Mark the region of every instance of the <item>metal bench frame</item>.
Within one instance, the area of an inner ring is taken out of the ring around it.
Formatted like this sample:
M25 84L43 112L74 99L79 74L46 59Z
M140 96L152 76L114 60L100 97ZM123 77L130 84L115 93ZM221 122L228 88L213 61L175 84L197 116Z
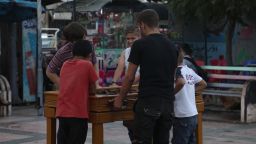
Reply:
M252 81L256 81L256 76L237 75L225 74L208 74L209 78L212 78L222 80L227 80L228 82L208 82L207 87L202 93L204 95L218 96L229 97L237 97L241 99L240 102L241 108L240 117L241 122L252 122L256 120L252 120L248 119L247 112L247 105L249 105L245 102L247 89L250 82ZM233 71L242 72L256 72L256 67L244 67L224 66L203 66L202 68L205 70L222 70L228 72L235 72ZM236 81L243 81L243 83L242 84L238 84L233 82L230 82L231 80Z
M12 113L12 107L11 102L12 104L11 92L10 85L8 81L4 76L0 75L0 116L10 116Z

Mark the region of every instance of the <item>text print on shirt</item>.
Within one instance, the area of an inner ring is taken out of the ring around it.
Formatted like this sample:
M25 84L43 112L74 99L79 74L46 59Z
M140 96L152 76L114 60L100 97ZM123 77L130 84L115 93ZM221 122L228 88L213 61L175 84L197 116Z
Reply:
M186 76L187 83L190 85L194 85L193 80L194 82L194 77L192 75L188 74L184 75Z

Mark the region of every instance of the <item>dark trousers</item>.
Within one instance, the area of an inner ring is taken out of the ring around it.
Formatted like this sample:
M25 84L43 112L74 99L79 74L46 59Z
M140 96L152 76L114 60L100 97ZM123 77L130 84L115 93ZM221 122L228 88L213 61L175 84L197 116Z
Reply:
M140 101L139 99L135 107L135 112L134 123L135 129L134 133L136 141L136 144L152 144L153 141L153 144L169 144L170 130L172 126L172 120L171 103L164 100L165 101L160 100L156 101L151 101L155 103L153 104L152 105L150 101Z
M59 118L59 126L57 134L57 144L84 144L86 140L88 127L88 121L87 119L75 118Z
M197 114L196 116L181 118L174 118L173 131L173 135L172 144L196 144L196 136L197 118Z
M132 144L136 143L135 142L134 131L134 121L132 120L126 120L128 121L123 121L123 125L127 128L129 137Z

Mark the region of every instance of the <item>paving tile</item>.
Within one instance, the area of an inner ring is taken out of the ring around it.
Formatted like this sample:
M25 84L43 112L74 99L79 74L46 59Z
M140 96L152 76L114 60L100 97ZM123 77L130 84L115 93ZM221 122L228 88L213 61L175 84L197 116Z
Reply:
M30 137L31 136L24 135L12 134L8 133L0 132L0 143L12 140L15 140L22 139Z
M23 144L45 144L46 142L45 138L44 140L40 140L31 142L20 143Z
M0 144L46 144L46 124L44 116L37 116L36 110L32 107L15 107L14 109L13 116L9 117L0 117ZM256 144L256 123L248 124L243 124L235 122L229 121L210 121L206 120L208 121L203 121L203 138L204 144ZM129 138L127 133L127 129L122 125L122 122L114 122L110 123L104 124L104 144L130 144ZM87 140L85 144L91 144L92 142L91 124L89 124L89 128L88 133ZM210 118L218 116L218 114L210 115L208 113L207 118L211 117Z

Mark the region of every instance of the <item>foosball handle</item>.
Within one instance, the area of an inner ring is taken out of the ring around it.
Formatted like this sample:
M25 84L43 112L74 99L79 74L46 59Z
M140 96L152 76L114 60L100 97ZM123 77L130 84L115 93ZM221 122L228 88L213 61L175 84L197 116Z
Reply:
M112 100L108 100L108 104L111 108L112 110L116 111L119 109L114 108L113 104L114 104L115 99L110 99ZM126 99L123 100L123 106L122 104L121 109L118 110L121 110L126 109L127 108L128 100Z

